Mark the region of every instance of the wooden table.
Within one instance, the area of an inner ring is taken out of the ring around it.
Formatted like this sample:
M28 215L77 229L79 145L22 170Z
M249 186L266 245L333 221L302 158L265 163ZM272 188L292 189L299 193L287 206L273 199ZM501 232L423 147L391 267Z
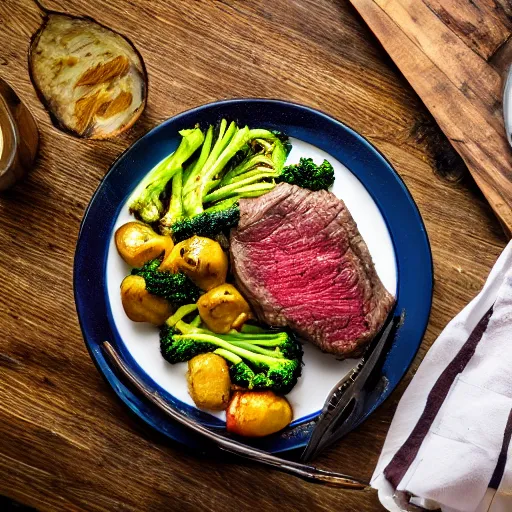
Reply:
M445 325L477 292L506 241L498 224L470 178L462 172L462 181L445 180L434 174L435 158L453 158L420 102L347 1L323 0L223 1L43 0L45 7L93 17L133 38L146 61L150 82L149 104L144 115L130 132L116 141L96 142L77 140L55 129L36 96L27 74L27 47L41 19L32 0L3 0L0 4L0 75L10 82L35 115L42 135L38 163L25 181L0 197L0 493L42 510L279 510L381 511L375 492L347 492L316 486L270 470L236 461L228 463L194 456L178 446L158 438L140 422L133 419L95 369L84 346L76 316L72 290L73 253L80 222L89 199L113 160L138 137L165 119L191 107L222 98L254 96L286 99L324 110L362 133L388 157L411 191L424 218L432 246L435 266L435 292L430 324L421 349L409 373L392 397L363 425L318 460L319 465L369 480L398 400L426 351Z

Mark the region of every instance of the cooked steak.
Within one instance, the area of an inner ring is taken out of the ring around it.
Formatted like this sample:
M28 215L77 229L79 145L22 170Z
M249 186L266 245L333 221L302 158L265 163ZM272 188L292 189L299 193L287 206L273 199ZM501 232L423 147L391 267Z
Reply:
M238 287L250 302L259 320L273 326L288 326L300 336L313 342L323 350L345 358L360 355L367 344L381 328L394 303L394 298L384 287L376 273L370 254L350 213L343 202L330 192L324 191L313 192L283 182L270 192L258 198L240 200L240 221L238 227L232 230L230 244L232 267Z

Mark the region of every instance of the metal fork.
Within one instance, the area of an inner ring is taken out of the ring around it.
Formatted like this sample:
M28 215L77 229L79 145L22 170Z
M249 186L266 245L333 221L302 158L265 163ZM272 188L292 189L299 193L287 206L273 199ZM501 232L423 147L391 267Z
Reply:
M365 352L361 361L350 373L348 377L344 378L335 386L326 399L322 412L312 432L308 443L302 455L301 460L308 461L315 457L318 453L351 431L359 422L364 412L368 398L367 383L374 374L385 353L384 349L390 339L394 339L394 334L403 321L406 312L402 311L401 315L388 318L384 327Z

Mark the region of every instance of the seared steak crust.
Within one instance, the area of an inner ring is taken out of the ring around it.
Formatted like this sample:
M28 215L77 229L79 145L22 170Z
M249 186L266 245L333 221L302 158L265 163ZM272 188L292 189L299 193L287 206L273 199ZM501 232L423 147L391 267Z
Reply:
M288 326L304 338L316 344L323 350L345 358L358 356L380 329L394 303L394 298L384 287L377 274L367 247L350 213L343 202L328 191L312 192L283 182L269 193L254 199L241 199L240 204L240 221L238 227L232 230L230 238L231 263L237 286L250 302L259 320L273 326Z

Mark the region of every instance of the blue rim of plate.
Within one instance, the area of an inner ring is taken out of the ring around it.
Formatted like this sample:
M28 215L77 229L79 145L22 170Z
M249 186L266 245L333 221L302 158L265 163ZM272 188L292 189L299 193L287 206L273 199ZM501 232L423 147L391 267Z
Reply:
M405 310L406 316L393 341L380 372L389 382L384 389L376 392L368 403L360 422L364 421L393 391L407 371L420 345L427 326L431 307L433 286L433 268L430 246L426 230L416 205L404 183L384 156L362 136L349 127L324 113L309 107L280 100L254 99L233 99L206 104L181 113L157 126L139 139L115 160L94 194L86 210L81 224L75 253L74 272L74 293L77 312L85 344L97 368L126 406L137 416L160 433L191 448L208 452L213 446L183 426L172 421L154 406L140 398L121 382L111 368L101 348L101 343L106 340L111 341L129 365L150 388L160 393L183 413L213 428L223 428L221 421L175 399L156 384L138 365L126 349L118 333L111 315L105 276L107 256L114 225L120 210L135 187L149 170L178 146L178 130L219 121L223 118L236 120L241 124L276 129L320 148L341 162L360 180L379 208L388 228L394 247L398 274L396 311ZM301 448L306 445L310 434L312 415L302 419L280 433L257 440L245 440L249 444L274 453Z

